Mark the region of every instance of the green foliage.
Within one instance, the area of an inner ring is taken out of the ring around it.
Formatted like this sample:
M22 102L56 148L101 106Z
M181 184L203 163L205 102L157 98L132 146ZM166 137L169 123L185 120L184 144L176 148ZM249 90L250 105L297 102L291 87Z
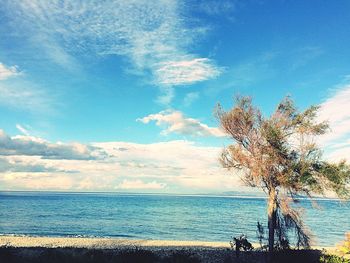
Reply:
M323 162L320 168L321 173L325 175L327 179L328 185L327 185L329 189L331 189L339 195L337 196L344 197L348 197L350 193L348 186L350 182L350 176L349 167L345 161L341 161L340 163L336 164Z
M323 254L320 258L319 261L321 263L350 263L350 260L346 259L345 258L334 255Z

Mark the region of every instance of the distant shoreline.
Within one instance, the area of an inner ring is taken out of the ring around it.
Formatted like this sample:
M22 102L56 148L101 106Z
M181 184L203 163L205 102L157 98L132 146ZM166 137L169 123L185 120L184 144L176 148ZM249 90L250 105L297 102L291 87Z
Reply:
M37 193L50 194L94 194L127 195L145 195L168 196L202 196L207 197L205 196L222 197L260 197L265 197L264 193L258 192L239 192L231 191L233 192L213 193L173 193L151 192L126 192L104 191L73 191L51 190L0 190L0 193L34 193L39 194Z
M249 199L268 199L265 195L261 193L244 192L230 193L201 193L195 194L197 193L192 194L180 193L151 193L123 192L101 191L68 191L42 190L44 191L22 190L0 190L0 194L3 193L26 193L41 194L39 193L46 194L60 194L65 195L63 194L80 195L88 195L99 194L127 196L158 196L191 197L201 197L224 198ZM333 201L348 202L343 200L336 197L328 197L316 196L312 198L312 200L321 201ZM309 197L300 196L295 198L301 200L309 200Z

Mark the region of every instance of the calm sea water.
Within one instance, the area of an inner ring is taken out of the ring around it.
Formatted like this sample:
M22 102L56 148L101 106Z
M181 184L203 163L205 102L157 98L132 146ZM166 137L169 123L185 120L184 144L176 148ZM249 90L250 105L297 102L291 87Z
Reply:
M119 237L135 239L222 241L228 242L232 236L236 236L244 233L248 235L248 239L254 241L256 237L256 224L258 220L265 223L266 219L266 200L262 198L232 197L148 195L130 195L103 193L83 194L61 193L13 192L0 192L0 234L47 236L82 236ZM331 200L319 200L320 209L316 209L308 202L302 200L302 204L306 209L305 219L307 224L315 235L317 245L331 246L343 239L345 231L350 231L350 204Z

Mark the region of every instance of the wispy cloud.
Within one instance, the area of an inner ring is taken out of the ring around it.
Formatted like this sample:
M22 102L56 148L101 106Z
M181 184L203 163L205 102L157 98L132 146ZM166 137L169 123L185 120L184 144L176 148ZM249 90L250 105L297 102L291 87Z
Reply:
M175 96L175 92L173 87L169 86L165 87L162 87L161 93L163 93L157 97L156 102L163 105L169 105Z
M319 119L328 121L331 129L330 133L323 137L322 142L325 144L329 144L333 141L340 139L344 139L345 137L350 135L350 85L348 85L336 91L334 95L329 98L321 104L321 108L319 114Z
M10 108L25 110L29 112L33 112L46 114L54 112L53 105L55 104L51 96L43 89L37 86L30 82L16 79L10 82L6 82L0 81L0 104Z
M157 126L165 127L164 128L161 134L166 135L170 133L174 133L199 137L203 136L224 137L225 135L221 130L215 127L210 127L207 125L200 122L199 120L191 118L186 118L181 111L165 110L167 111L162 111L156 114L151 114L145 117L138 119L140 121L146 124L152 121L155 121Z
M307 65L310 62L320 57L320 56L324 54L324 50L321 47L317 46L305 46L307 47L300 48L290 53L293 58L291 61L290 70L296 70Z
M209 59L205 58L193 58L188 60L167 61L159 63L159 67L156 71L157 80L160 84L167 85L184 85L216 77L221 73L221 69L214 66Z
M28 35L34 35L36 39L45 39L44 43L51 43L47 48L52 51L47 54L55 54L53 59L62 64L70 64L71 56L75 54L114 55L126 56L136 70L150 73L153 82L162 89L169 86L186 85L216 77L221 73L221 69L210 59L203 57L189 51L189 46L205 32L205 27L188 26L183 11L185 3L176 0L152 1L139 0L123 1L55 1L26 0L26 1L9 1L10 10L18 10L16 23L21 23L22 27L30 24Z
M325 150L326 157L332 160L337 161L345 159L350 161L350 107L349 109L350 101L350 76L346 76L342 82L330 91L330 96L319 106L321 106L318 117L318 121L328 121L330 127L330 131L321 137L318 142Z
M326 147L327 151L327 155L333 159L346 159L350 160L349 156L350 150L350 84L346 83L333 90L333 94L321 104L321 106L318 118L322 121L324 120L329 122L330 132L322 136L319 142L323 147Z
M234 65L229 69L224 72L220 79L220 83L215 85L211 85L205 92L210 95L215 94L224 90L231 89L248 87L267 80L273 78L278 73L278 69L274 65L275 61L278 56L277 52L264 52L253 57L239 62Z
M16 124L16 128L23 134L27 136L30 136L30 133L28 129L19 124Z
M27 110L31 112L46 112L44 113L52 112L52 107L53 102L48 94L42 89L28 81L24 81L24 74L19 70L18 66L7 66L0 62L0 105L3 105L12 108L24 110Z
M0 62L0 80L4 80L11 77L16 76L20 74L20 71L19 71L17 66L7 66Z
M194 101L198 100L199 96L199 92L190 92L185 95L184 100L183 102L186 107L190 106Z
M199 11L201 11L209 15L214 16L218 16L222 17L223 15L228 17L228 18L232 20L233 18L233 14L236 9L238 1L230 0L223 0L219 1L211 0L205 0L203 1L199 1L198 6Z

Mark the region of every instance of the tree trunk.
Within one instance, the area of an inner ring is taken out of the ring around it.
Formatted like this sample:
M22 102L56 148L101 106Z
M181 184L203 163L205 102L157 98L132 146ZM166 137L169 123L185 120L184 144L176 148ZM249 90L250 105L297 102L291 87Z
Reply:
M277 206L277 198L276 191L273 187L269 192L268 203L268 228L269 232L268 245L269 255L270 261L271 261L274 248L275 232L276 226Z

